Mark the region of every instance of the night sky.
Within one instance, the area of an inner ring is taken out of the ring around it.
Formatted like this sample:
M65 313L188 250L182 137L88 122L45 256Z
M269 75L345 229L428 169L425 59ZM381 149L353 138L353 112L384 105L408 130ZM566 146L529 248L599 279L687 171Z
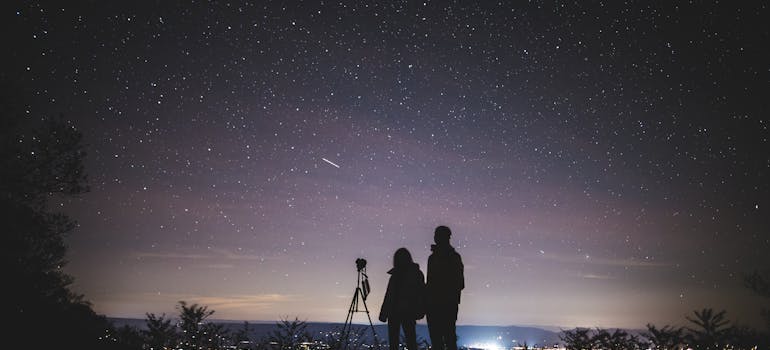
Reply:
M770 267L770 130L770 9L759 3L728 4L627 2L522 2L494 4L390 1L271 3L202 2L180 5L167 1L120 4L99 1L69 4L27 2L2 6L2 87L31 119L62 114L84 134L91 193L53 202L80 222L69 243L67 272L75 277L74 290L85 294L99 314L142 318L146 312L174 314L177 300L207 304L221 319L344 321L356 282L355 258L367 258L372 291L367 303L376 319L395 250L406 246L425 272L434 227L443 224L453 228L452 242L464 259L466 283L458 324L642 327L645 323L684 324L687 313L706 307L725 309L730 320L758 325L760 302L741 282L746 273Z

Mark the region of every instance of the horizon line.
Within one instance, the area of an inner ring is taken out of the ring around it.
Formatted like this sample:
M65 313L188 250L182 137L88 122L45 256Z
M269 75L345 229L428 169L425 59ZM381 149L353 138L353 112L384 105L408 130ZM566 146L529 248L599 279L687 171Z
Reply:
M538 328L544 330L556 332L555 328L560 331L581 328L588 328L593 329L597 328L610 329L641 330L645 327L634 328L620 327L605 327L593 326L589 327L583 326L573 326L569 327L554 325L522 324L457 324L456 327L510 327L533 328ZM247 322L255 324L274 324L282 320L254 320L232 319L224 319L212 318L208 319L214 322L233 323L238 323ZM321 321L299 320L309 324L343 324L346 322L336 321ZM103 315L109 319L125 319L141 321L146 319L146 317L135 317L111 316ZM373 326L387 326L387 323L376 323L372 322ZM352 324L359 325L370 325L365 322L352 322ZM418 320L417 326L428 326L423 323L418 322L423 320Z

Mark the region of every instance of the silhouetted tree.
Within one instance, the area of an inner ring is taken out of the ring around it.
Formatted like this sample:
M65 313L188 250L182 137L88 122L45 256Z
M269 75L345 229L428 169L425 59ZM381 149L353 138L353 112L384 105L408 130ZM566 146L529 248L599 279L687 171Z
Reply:
M151 349L162 349L176 345L178 336L177 335L175 325L172 324L172 320L165 317L165 314L158 316L152 313L147 313L145 321L146 327L147 329L142 331L142 334L145 340L145 344Z
M587 328L576 328L572 330L563 331L560 335L560 339L565 342L566 350L589 350L593 349L594 345L593 338L591 335L591 330Z
M592 343L602 349L609 350L632 350L641 349L643 345L636 336L620 329L615 329L614 331L610 332L604 329L597 329L592 338Z
M189 305L184 301L179 301L177 308L180 313L180 321L179 326L182 333L179 345L184 349L220 349L225 347L225 338L226 333L222 326L205 321L216 311L209 310L207 306L200 306L196 304Z
M311 342L313 341L312 335L307 331L307 323L296 318L293 320L283 319L276 323L276 329L270 332L267 336L267 340L271 348L277 350L299 350L302 343Z
M672 350L681 349L684 344L683 328L667 325L659 329L651 324L647 324L647 331L642 334L643 337L647 339L652 350Z
M4 227L0 238L0 268L4 279L13 283L13 288L4 288L4 298L9 301L6 317L13 322L4 331L20 339L32 339L39 348L95 348L108 346L110 325L105 318L96 314L82 296L71 291L72 277L64 273L66 250L64 239L75 228L75 222L67 215L53 211L52 200L85 193L88 189L83 163L85 155L81 141L82 136L73 124L61 118L33 117L1 101L0 106L0 202L0 221ZM54 326L46 328L46 337L40 337L38 328L41 322Z
M706 308L700 311L694 310L695 317L691 317L687 316L686 319L696 326L695 328L688 327L689 334L688 334L693 346L700 350L720 349L728 343L731 331L730 323L725 317L726 312L724 310L716 313L710 308Z

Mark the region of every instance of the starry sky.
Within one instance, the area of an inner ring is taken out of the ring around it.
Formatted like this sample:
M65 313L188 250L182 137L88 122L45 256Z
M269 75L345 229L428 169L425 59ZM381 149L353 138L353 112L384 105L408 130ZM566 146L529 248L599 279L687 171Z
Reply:
M434 227L443 224L453 228L452 242L465 262L466 285L458 319L459 324L642 327L645 323L683 324L685 315L704 307L727 310L729 319L746 324L759 324L758 305L767 305L742 286L743 274L770 267L770 176L768 116L770 89L770 12L764 3L662 2L438 2L375 1L242 3L238 2L39 3L32 1L2 6L2 83L30 117L62 115L84 134L91 191L76 198L57 198L52 204L80 222L69 239L67 272L75 276L74 290L84 294L98 312L115 317L143 317L146 312L174 314L177 300L206 304L222 319L344 321L356 283L355 258L367 258L372 292L366 304L377 317L395 250L406 246L425 272Z

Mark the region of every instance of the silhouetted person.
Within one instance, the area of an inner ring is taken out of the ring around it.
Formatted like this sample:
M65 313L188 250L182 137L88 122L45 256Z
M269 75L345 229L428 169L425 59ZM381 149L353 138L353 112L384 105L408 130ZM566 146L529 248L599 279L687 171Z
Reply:
M414 263L410 253L406 248L400 248L394 253L393 268L387 272L391 274L379 317L380 321L388 323L389 350L398 350L400 329L403 328L408 350L417 350L416 332L415 328L416 320L425 316L424 300L425 296L425 288L424 275L420 270L418 264Z
M456 323L461 292L464 288L464 267L460 256L450 244L451 230L445 226L439 226L435 229L434 236L435 244L431 246L432 253L428 258L426 299L427 305L427 320L432 346L434 350L457 350Z

